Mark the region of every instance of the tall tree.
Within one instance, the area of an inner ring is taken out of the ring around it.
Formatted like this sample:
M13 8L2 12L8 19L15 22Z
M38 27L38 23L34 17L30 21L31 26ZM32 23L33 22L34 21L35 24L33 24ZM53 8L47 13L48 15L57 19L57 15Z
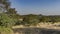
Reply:
M0 0L0 4L3 5L4 8L7 9L10 7L10 3L9 0Z
M10 8L7 13L10 14L16 14L18 12L14 9L16 8Z

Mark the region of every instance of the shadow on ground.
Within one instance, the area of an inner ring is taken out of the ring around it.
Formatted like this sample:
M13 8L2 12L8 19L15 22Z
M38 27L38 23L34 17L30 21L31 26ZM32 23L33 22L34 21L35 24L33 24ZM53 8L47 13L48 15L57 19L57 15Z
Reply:
M14 33L15 34L60 34L60 31L58 30L49 29L39 28L15 28L17 29L13 29Z

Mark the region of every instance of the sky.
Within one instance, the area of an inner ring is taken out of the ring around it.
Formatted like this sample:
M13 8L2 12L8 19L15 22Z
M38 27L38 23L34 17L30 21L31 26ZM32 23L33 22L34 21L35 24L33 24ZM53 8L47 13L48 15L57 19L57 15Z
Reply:
M60 0L10 0L11 4L12 9L13 8L16 8L17 12L21 15L32 14L37 14L50 15L60 15Z

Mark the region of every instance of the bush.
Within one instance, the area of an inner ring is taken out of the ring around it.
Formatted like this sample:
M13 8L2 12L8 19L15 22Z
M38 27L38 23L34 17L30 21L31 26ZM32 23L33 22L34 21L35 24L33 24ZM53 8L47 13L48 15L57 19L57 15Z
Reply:
M3 27L0 26L0 34L13 34L13 33L12 29Z
M14 19L10 18L7 14L1 14L0 17L0 26L10 27L15 24Z

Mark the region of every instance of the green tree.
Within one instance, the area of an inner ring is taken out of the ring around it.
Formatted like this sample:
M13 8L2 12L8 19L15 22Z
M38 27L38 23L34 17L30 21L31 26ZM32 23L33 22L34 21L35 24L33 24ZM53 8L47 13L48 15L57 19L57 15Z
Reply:
M0 4L4 6L1 7L4 7L6 9L10 8L10 4L9 0L0 0Z
M11 32L12 32L12 29L11 28L15 23L16 22L16 19L12 18L14 16L10 17L10 15L6 13L5 13L5 10L8 12L8 11L11 11L11 12L8 13L14 13L14 9L11 8L11 10L10 10L10 3L9 0L0 0L0 34L12 34ZM11 14L11 15L14 15L14 14ZM13 10L13 12L12 11ZM2 11L3 11L3 12ZM1 12L2 12L2 13Z
M17 10L16 12L15 8L11 8L8 10L9 11L5 13L9 14L17 14Z

